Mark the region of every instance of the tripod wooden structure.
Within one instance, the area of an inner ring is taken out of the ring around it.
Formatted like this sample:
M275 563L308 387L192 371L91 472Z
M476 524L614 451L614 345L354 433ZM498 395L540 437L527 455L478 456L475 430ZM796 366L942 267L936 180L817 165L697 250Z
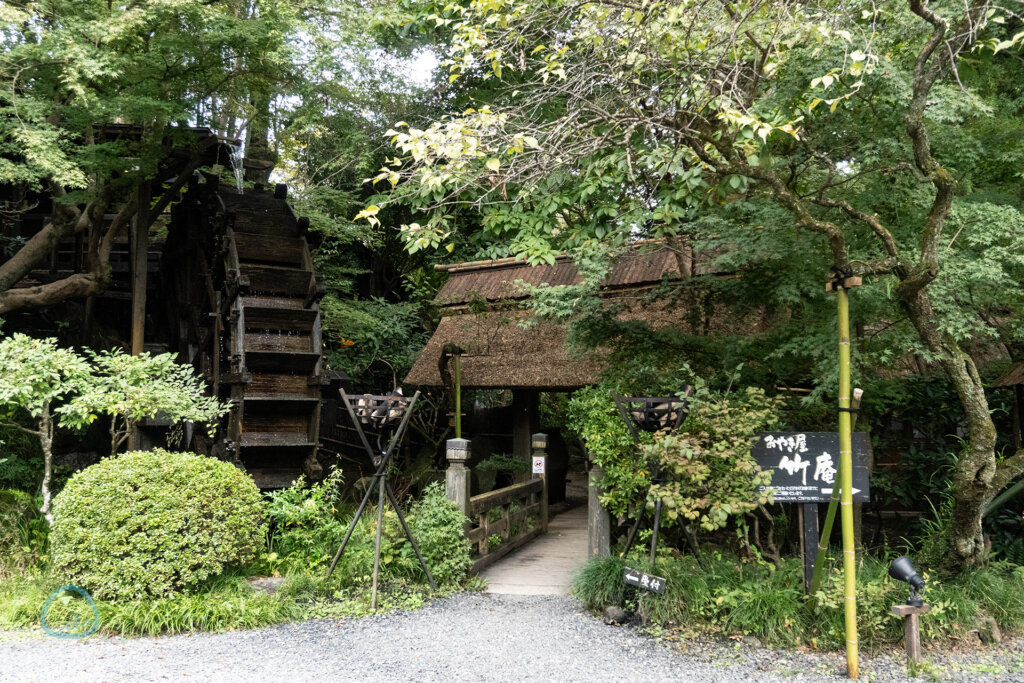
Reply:
M412 547L424 571L432 589L436 589L436 585L405 519L400 505L388 481L388 472L391 456L404 435L415 404L420 395L419 390L410 398L398 395L380 396L367 394L349 397L343 389L339 393L363 445L373 464L377 468L343 540L331 563L327 577L331 576L350 539L375 487L378 489L378 501L372 585L371 609L375 610L377 606L377 590L379 577L380 555L384 502L386 495L394 509L404 532ZM363 429L363 425L371 425L380 429L376 452L372 447ZM381 448L382 437L388 429L393 429L387 448Z

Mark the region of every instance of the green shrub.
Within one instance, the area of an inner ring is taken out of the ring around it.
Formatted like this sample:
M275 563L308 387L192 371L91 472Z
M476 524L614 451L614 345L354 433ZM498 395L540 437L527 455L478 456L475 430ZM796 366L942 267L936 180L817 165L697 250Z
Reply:
M273 524L271 548L282 560L285 572L325 571L349 527L354 510L340 502L341 472L334 471L320 483L308 485L301 481L289 488L268 495L268 514ZM407 521L432 574L439 585L458 585L466 576L470 563L470 547L463 533L466 519L452 502L447 499L441 486L435 483L426 488L422 497L408 509ZM376 528L376 508L367 505L335 570L336 582L343 587L367 582L371 576ZM381 572L384 579L403 577L425 579L414 552L406 539L394 511L388 506L385 510L381 549Z
M306 484L305 479L301 477L290 487L267 494L267 512L272 531L269 547L279 556L284 559L288 569L315 570L329 563L344 535L346 528L339 518L339 514L342 510L341 496L342 472L334 468L323 480L311 485Z
M410 525L412 533L436 582L440 585L458 585L466 578L470 565L470 545L465 535L466 518L454 503L446 498L444 491L439 483L435 482L426 487L422 497L410 509Z
M228 463L196 455L155 450L107 458L72 477L56 500L51 542L54 570L90 591L98 599L124 601L145 598L170 598L222 572L226 567L250 560L262 546L265 530L260 492L250 477Z

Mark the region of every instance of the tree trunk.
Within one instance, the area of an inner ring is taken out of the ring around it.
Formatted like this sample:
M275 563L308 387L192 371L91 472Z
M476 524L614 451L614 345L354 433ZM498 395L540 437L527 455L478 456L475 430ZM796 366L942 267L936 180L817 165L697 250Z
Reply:
M52 477L52 464L53 420L50 410L50 405L47 401L42 407L42 411L38 422L41 447L44 459L44 474L41 486L41 490L43 501L40 511L51 526L53 522L51 510L51 500L50 485Z
M965 416L968 432L968 442L957 459L953 477L953 492L954 504L951 522L950 552L947 564L950 569L979 565L984 559L985 551L982 534L982 517L985 508L1006 481L1013 476L1013 472L1005 472L1003 477L996 478L997 466L995 449L997 432L993 423L983 385L973 359L959 348L956 342L938 330L934 322L935 317L929 299L923 290L917 290L901 300L912 323L957 391Z

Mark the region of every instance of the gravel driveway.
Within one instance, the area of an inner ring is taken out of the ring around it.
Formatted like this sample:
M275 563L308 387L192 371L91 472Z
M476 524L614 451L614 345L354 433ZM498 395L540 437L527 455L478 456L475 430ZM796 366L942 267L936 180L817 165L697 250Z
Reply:
M0 681L136 681L173 680L262 681L333 680L444 681L724 681L843 680L843 655L805 654L709 642L688 643L684 652L677 646L661 644L627 627L611 627L587 614L573 598L471 594L456 595L415 612L398 612L351 621L319 620L248 631L157 638L66 640L0 636ZM1002 650L932 659L928 676L967 681L981 680L1024 681L1024 643L1016 642ZM863 680L905 680L901 660L884 656L862 662Z

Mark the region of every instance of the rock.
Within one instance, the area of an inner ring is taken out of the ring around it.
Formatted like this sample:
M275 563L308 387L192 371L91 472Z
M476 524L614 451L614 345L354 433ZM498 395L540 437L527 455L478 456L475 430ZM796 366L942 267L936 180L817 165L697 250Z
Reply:
M977 630L978 636L981 642L987 645L998 644L1002 641L1002 636L1000 627L994 618L986 615L980 618L977 624L978 628Z
M758 649L762 648L763 646L760 640L755 636L749 634L742 637L742 643L746 646L751 648Z
M617 606L611 605L605 607L603 614L606 624L613 625L620 625L624 623L628 620L628 616L624 610Z
M960 643L963 646L970 649L980 647L981 645L981 639L978 630L973 630L965 633L961 636Z
M250 586L255 589L266 593L272 596L286 580L284 577L252 577L247 580Z

